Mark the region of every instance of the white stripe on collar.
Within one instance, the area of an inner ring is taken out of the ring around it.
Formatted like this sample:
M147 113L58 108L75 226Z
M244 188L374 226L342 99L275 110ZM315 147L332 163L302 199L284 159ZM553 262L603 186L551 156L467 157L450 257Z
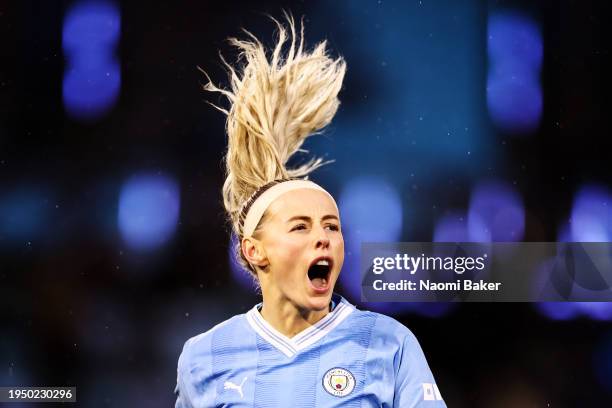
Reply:
M265 340L288 357L292 357L300 351L308 347L316 342L332 331L336 327L351 313L355 310L354 306L349 303L343 298L340 297L338 303L332 312L328 313L324 318L291 338L287 337L272 327L261 315L258 309L258 305L252 308L246 315L247 321L256 332Z

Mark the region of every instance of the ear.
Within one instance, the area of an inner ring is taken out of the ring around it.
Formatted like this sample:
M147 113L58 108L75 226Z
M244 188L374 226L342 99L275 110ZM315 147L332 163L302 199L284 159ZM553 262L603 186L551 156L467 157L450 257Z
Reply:
M241 249L243 254L251 266L258 266L262 268L266 267L268 263L267 257L263 248L262 242L252 237L248 238L243 238L241 245Z

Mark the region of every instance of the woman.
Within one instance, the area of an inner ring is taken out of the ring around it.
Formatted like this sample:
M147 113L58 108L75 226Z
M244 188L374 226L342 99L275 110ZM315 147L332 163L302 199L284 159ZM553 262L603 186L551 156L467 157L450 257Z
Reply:
M307 137L329 124L339 105L337 97L346 69L343 58L333 60L327 55L325 41L309 52L303 49L303 23L298 37L293 19L286 15L291 33L289 53L281 55L288 33L278 21L279 39L268 62L264 46L246 30L252 41L230 40L247 60L241 76L223 60L230 73L232 91L218 89L209 79L204 89L223 93L232 103L229 111L216 107L227 115L228 150L226 158L227 177L223 187L224 204L239 242L237 256L260 285L263 301L245 314L238 315L187 341L178 362L176 407L247 406L262 407L417 407L445 407L417 340L409 330L393 319L376 313L359 310L333 291L344 261L344 245L338 208L334 199L325 189L305 178L309 173L323 164L319 158L291 170L285 165Z

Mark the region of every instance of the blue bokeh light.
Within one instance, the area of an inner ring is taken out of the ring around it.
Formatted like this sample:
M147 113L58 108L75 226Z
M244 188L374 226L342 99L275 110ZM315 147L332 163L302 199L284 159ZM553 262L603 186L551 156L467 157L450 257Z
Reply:
M400 237L403 222L401 198L395 187L384 180L376 177L366 176L349 181L343 189L340 196L339 204L343 228L347 228L350 233L361 242L373 242L396 241Z
M532 132L538 125L541 117L543 106L543 99L539 76L541 68L543 52L543 44L539 28L532 18L515 13L507 12L501 12L490 15L488 23L488 36L489 72L487 80L487 100L490 117L498 127L513 134L520 134Z
M522 240L524 234L525 220L525 214L522 200L519 194L510 186L504 183L495 181L488 181L477 185L472 192L468 214L468 228L470 237L480 237L488 232L493 242L513 242Z
M121 22L121 18L118 8L113 3L98 1L76 3L66 14L64 18L63 31L63 47L65 52L78 53L88 49L115 46L120 36Z
M541 90L539 84L535 82L516 77L507 78L493 74L488 77L487 84L488 108L493 121L501 128L512 133L526 133L534 130L539 123L542 111L543 103Z
M81 120L94 120L99 118L110 110L117 100L121 85L121 76L120 65L114 56L115 50L120 34L120 12L114 3L97 1L93 2L78 3L69 10L65 16L62 41L66 59L66 70L63 83L63 99L67 113L74 118Z
M85 120L96 119L111 108L117 99L121 84L119 63L114 62L110 62L103 65L84 67L85 66L70 68L66 73L64 77L63 88L64 102L67 109L73 117L77 117Z
M544 315L550 319L563 321L573 319L579 314L578 309L574 303L568 302L540 302L535 304L537 309Z
M491 238L490 231L477 214L472 214L471 224L472 228L468 228L468 215L461 212L452 212L442 217L436 224L434 231L433 242L490 242Z
M612 321L612 302L574 302L560 301L558 302L541 302L534 304L540 313L552 320L569 320L581 317L586 317L593 320L604 321Z
M126 244L132 249L141 250L155 249L169 240L176 228L179 215L180 197L178 185L174 180L166 176L154 174L144 174L131 177L123 186L120 192L118 214L118 224L120 232Z
M497 60L506 60L519 62L521 66L525 66L540 70L543 58L543 44L540 30L535 22L529 17L519 13L506 11L492 14L489 18L488 23L488 37L487 46L490 58Z
M573 205L571 219L571 236L574 242L612 242L612 194L609 189L602 186L594 185L583 186L576 194Z
M608 321L612 321L612 302L577 302L577 308L584 314L588 316L593 320Z

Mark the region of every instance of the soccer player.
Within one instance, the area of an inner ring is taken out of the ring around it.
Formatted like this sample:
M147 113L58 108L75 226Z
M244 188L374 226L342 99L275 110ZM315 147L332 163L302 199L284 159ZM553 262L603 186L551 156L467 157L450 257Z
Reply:
M306 179L309 173L324 163L318 158L296 168L287 168L287 161L300 147L306 138L329 124L339 105L338 96L346 69L345 61L341 57L334 60L327 55L325 41L309 52L303 48L303 24L297 37L293 18L286 15L291 33L289 52L283 56L282 49L288 33L278 21L279 39L268 62L264 46L246 30L252 41L230 39L247 61L240 75L223 60L230 73L232 91L216 88L209 79L204 89L224 93L232 104L229 111L216 107L227 115L228 150L226 155L227 175L223 188L224 205L238 239L237 256L260 285L263 301L245 314L238 315L187 341L178 361L176 408L199 407L412 407L437 408L445 405L418 342L410 330L392 318L372 312L359 310L333 291L344 261L344 245L339 212L334 198L322 187Z

